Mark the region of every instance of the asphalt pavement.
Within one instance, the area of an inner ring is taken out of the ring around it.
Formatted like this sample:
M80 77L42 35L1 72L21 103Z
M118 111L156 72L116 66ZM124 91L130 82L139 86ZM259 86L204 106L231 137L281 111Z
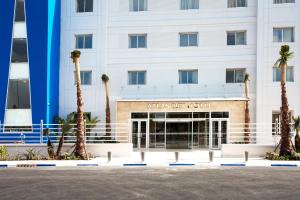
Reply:
M226 167L212 168L182 167L163 167L159 168L141 167L120 167L116 168L94 167L66 168L52 167L54 168L14 168L0 169L0 200L10 200L18 199L27 200L59 200L78 199L82 200L87 199L136 200L144 199L149 200L182 200L203 199L207 200L212 199L221 200L226 199L230 200L251 199L270 200L282 199L289 200L300 200L300 168L295 167L283 168L285 167L261 168Z

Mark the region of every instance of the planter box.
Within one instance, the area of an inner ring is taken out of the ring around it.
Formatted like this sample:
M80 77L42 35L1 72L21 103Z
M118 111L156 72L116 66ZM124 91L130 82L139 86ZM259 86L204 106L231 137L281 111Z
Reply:
M273 145L252 144L251 144L222 144L222 157L244 157L244 152L247 151L249 152L249 157L264 157L266 153L267 152L274 151L275 148L277 148Z

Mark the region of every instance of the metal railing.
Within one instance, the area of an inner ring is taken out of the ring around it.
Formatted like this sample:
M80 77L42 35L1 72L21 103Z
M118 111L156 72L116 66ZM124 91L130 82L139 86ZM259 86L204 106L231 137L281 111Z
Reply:
M44 124L41 120L41 124L33 124L30 126L16 126L4 124L0 124L0 143L13 144L43 144L47 143L49 137L53 143L58 143L62 135L64 135L64 143L76 143L76 124L69 124L68 130L63 133L64 124ZM129 128L128 123L111 123L109 128L107 129L105 123L90 124L84 123L84 139L85 143L93 144L102 143L127 143L130 141L129 134Z

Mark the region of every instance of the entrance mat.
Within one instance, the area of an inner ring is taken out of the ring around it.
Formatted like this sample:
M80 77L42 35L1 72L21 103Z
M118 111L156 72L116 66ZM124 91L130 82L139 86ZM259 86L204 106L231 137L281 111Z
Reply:
M169 166L195 166L195 164L179 163L170 163Z
M245 164L221 164L221 166L232 167L244 167L247 165Z
M123 166L133 167L136 166L147 166L147 164L141 163L135 163L137 164L133 163L131 164L123 164Z
M77 166L100 166L97 164L77 164Z
M298 165L296 164L271 164L272 167L298 167Z

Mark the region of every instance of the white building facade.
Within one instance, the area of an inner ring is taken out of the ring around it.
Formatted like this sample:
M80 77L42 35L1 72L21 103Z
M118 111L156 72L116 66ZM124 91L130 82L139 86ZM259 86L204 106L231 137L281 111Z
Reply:
M101 77L102 73L109 76L109 92L112 123L128 123L130 136L135 148L184 149L202 148L219 149L223 143L239 143L244 141L241 125L237 131L231 128L243 123L245 110L244 78L245 72L250 75L249 91L251 124L269 124L269 128L259 125L253 125L253 143L270 143L272 139L272 124L280 108L280 88L278 80L278 72L273 68L281 45L289 44L295 55L289 64L288 81L287 87L292 114L300 115L299 89L300 85L300 75L298 67L300 52L299 46L300 0L125 0L63 0L61 4L61 33L59 110L62 117L76 110L76 91L74 85L74 67L69 54L74 49L81 50L81 76L85 107L85 111L105 122L105 92Z

